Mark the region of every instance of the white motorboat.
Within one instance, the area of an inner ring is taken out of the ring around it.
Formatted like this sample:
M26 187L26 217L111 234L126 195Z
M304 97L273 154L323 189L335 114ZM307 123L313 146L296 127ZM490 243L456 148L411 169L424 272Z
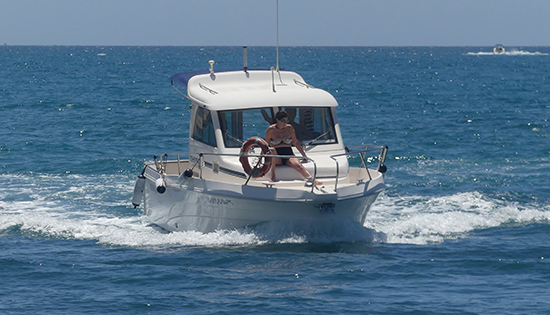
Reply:
M265 70L250 70L245 66L243 70L215 71L210 60L210 68L203 71L176 74L171 78L173 87L179 92L177 85L187 88L187 95L180 93L190 101L189 153L163 154L146 163L136 183L132 203L137 207L144 200L144 212L153 226L170 231L194 230L203 232L252 226L270 221L305 221L328 220L332 222L349 221L364 223L370 207L386 186L384 180L386 169L384 162L388 148L384 146L365 145L349 147L344 145L335 110L338 103L330 93L307 84L301 76L291 71ZM316 181L307 182L297 171L287 166L277 166L275 170L277 181L271 183L269 174L270 160L275 156L266 147L262 139L274 116L281 109L288 111L297 136L307 156L296 155Z
M505 53L505 49L502 44L498 44L493 48L493 52L496 54L501 54Z

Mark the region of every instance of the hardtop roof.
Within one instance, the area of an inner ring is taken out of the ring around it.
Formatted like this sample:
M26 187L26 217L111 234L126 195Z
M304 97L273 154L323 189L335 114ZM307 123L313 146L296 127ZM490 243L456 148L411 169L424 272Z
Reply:
M330 93L307 84L301 76L294 72L288 71L252 70L223 70L212 73L208 71L198 71L175 74L170 80L187 88L188 96L191 100L198 103L212 110L229 110L278 106L315 107L337 107L337 102Z

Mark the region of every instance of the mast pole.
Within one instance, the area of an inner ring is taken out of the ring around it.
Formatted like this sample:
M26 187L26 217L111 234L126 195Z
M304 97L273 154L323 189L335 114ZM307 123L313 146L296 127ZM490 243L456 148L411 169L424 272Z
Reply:
M279 8L278 3L279 5L279 1L277 0L276 3L276 46L276 71L279 72Z

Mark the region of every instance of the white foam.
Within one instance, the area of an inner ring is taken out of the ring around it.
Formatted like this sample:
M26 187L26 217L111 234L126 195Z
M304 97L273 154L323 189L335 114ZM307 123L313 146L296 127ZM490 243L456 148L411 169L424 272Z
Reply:
M467 55L484 56L543 56L550 55L547 53L536 52L532 52L517 50L510 50L503 53L485 52L468 52Z
M162 233L150 227L146 218L141 216L140 211L131 209L129 193L132 189L132 181L117 177L42 177L30 176L10 177L2 176L0 184L11 183L0 194L0 233L19 233L27 237L91 240L108 245L163 249L172 249L181 246L232 246L236 245L253 246L269 244L322 243L347 242L376 242L422 244L435 243L467 236L472 231L510 224L527 225L533 223L548 222L550 218L550 206L528 205L489 198L478 192L458 193L446 196L380 196L369 213L364 227L352 222L337 223L333 222L316 223L306 222L270 222L251 228L236 230L217 231L212 233L188 232Z
M504 201L486 198L480 192L467 192L439 197L419 197L415 196L397 197L381 197L369 214L366 226L387 235L387 243L398 243L424 244L441 242L448 239L455 239L461 237L466 237L468 233L480 229L485 229L508 224L529 224L539 222L547 222L550 218L550 207L524 206Z
M324 224L285 222L270 222L251 228L246 228L235 230L223 230L210 233L203 233L194 231L165 233L160 232L149 226L147 219L141 216L121 218L98 213L69 212L63 213L58 209L50 212L44 208L40 209L31 203L19 203L7 208L17 207L19 211L11 211L4 206L0 204L0 232L17 227L22 235L53 238L87 240L94 240L102 244L122 246L162 248L184 246L201 246L212 247L242 245L248 245L314 243L349 242L359 241L370 242L383 239L384 235L350 222L340 225L335 225L328 222Z

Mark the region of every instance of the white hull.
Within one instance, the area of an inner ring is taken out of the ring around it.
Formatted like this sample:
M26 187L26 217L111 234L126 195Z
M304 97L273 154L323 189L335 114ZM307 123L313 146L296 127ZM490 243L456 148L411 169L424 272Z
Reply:
M145 213L153 224L169 231L185 231L192 230L204 232L211 232L216 230L240 228L268 221L309 221L322 220L341 221L348 220L363 224L371 206L379 194L385 187L382 174L376 172L379 176L371 181L339 186L338 193L333 192L334 185L312 190L296 182L294 186L277 188L278 183L271 187L252 185L242 185L196 178L187 179L180 184L177 178L165 178L167 189L163 194L157 193L155 172L151 170L146 175L147 179L144 192L145 204Z
M506 52L504 47L502 45L498 45L493 48L494 55L495 54L504 54Z

